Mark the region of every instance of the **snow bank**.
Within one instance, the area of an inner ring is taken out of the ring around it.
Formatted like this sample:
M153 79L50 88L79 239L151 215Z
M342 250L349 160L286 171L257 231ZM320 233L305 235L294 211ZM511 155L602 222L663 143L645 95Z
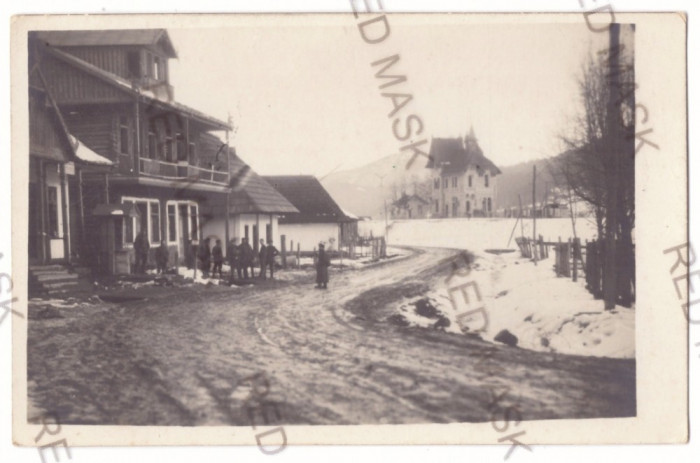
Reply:
M584 287L584 279L574 282L569 278L557 278L553 271L553 257L536 265L514 253L500 256L486 255L478 259L470 274L449 282L452 288L464 282L473 281L477 283L481 296L485 314L470 321L472 329L485 328L481 335L486 340L493 341L497 334L505 329L518 338L518 347L539 351L546 351L597 357L634 358L635 354L635 310L617 306L614 311L604 311L602 300L596 300ZM450 300L446 283L426 295L450 322L445 331L456 333L461 332L455 311ZM434 326L435 320L420 316L413 305L421 297L401 302L397 310L411 325L425 327ZM452 292L458 306L464 300L460 292ZM473 289L469 289L469 297L476 298ZM480 306L473 303L468 308L474 309Z

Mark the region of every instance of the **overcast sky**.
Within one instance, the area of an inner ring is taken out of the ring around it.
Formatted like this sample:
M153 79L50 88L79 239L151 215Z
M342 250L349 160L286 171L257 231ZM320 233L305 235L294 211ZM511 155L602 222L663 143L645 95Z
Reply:
M403 144L392 135L391 101L381 95L371 62L398 53L402 59L391 71L407 75L408 81L385 90L412 94L414 99L396 115L404 117L412 113L423 119L425 133L413 139L464 135L472 125L485 155L501 166L557 154L560 147L556 135L564 129L578 104L576 78L586 54L606 46L607 35L589 32L583 21L576 24L471 24L409 25L390 17L391 33L382 43L371 45L362 41L354 17L348 13L329 24L317 20L307 25L292 21L274 26L251 23L224 29L168 30L180 58L171 61L170 74L178 101L225 120L229 112L237 129L230 137L240 156L261 174L311 174L321 176L336 168L343 170L368 163L398 151Z

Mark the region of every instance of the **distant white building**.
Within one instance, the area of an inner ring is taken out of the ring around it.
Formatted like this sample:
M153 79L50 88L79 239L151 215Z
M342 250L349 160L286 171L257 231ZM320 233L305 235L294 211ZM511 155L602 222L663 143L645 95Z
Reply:
M430 158L426 167L432 169L433 175L433 184L431 190L431 211L433 217L457 217L490 216L494 215L494 209L496 189L496 176L502 172L492 161L485 157L477 141L472 127L469 134L463 138L434 138L431 143Z

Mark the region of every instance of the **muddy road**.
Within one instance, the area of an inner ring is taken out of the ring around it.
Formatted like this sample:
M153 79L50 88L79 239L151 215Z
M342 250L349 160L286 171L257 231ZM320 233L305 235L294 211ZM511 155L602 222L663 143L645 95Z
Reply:
M315 290L311 272L292 281L267 282L253 287L229 288L197 286L164 290L162 296L132 303L85 305L60 311L61 318L30 320L28 357L29 396L33 409L58 413L64 423L142 425L248 425L242 379L263 372L269 380L269 400L278 404L278 424L346 424L479 422L492 420L494 391L507 391L504 399L517 408L524 420L635 415L635 361L540 353L488 343L475 337L401 326L387 321L388 307L407 295L419 294L446 276L446 260L456 253L445 249L417 249L408 257L359 270L332 271L328 291Z

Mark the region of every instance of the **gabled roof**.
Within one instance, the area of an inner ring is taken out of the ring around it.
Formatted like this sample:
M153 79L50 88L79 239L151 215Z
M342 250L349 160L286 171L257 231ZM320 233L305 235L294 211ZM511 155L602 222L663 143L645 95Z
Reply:
M143 97L147 102L155 107L159 106L167 109L181 112L208 125L216 130L223 130L232 128L228 123L215 118L182 104L166 99L150 90L134 87L133 83L128 80L85 61L69 53L64 52L47 44L44 49L53 56L117 88L132 95Z
M431 168L440 169L442 174L460 174L465 172L470 166L475 168L480 172L489 171L493 176L501 173L500 169L491 161L485 157L482 151L472 133L465 138L468 140L466 147L461 138L433 138L432 141L429 155L430 157L426 167Z
M279 218L280 223L329 223L348 222L358 220L347 216L321 184L318 179L312 176L264 176L263 178L293 204L299 212L287 214Z
M229 171L231 175L231 181L230 185L232 189L229 199L229 209L231 213L265 213L272 214L297 213L297 209L283 196L247 165L236 153L235 148L229 148ZM226 146L219 138L211 134L203 133L200 139L198 151L201 164L207 167L213 167L218 170L226 168Z
M91 30L41 31L36 33L37 38L50 45L57 47L88 46L144 46L153 47L159 44L170 58L177 58L177 54L166 30L162 29L115 29L113 30Z
M419 196L414 194L410 195L404 193L400 198L393 202L393 206L400 208L406 208L410 201L414 200L426 205L430 203L423 198Z

